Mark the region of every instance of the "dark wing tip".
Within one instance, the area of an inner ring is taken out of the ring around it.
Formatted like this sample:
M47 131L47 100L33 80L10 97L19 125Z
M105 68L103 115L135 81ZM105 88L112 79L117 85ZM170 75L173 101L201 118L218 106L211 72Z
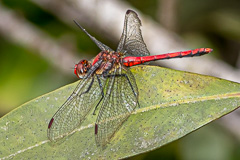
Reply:
M142 24L140 19L137 13L134 11L130 9L128 9L126 13L126 15L129 15L130 13L134 14L135 18L139 21L141 27Z
M78 22L75 20L72 21L78 26L80 26Z
M77 26L83 30L82 26L75 20L72 21L77 25Z
M49 123L48 128L49 129L50 129L54 120L54 118L52 118Z
M95 135L99 134L98 133L98 126L99 125L95 124Z
M132 12L136 13L132 10L128 9L126 13L126 14L130 14Z

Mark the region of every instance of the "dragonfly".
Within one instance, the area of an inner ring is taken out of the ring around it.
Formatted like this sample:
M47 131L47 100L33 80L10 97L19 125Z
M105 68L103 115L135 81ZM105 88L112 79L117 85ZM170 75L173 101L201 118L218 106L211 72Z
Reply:
M89 113L95 115L97 111L98 113L95 124L95 137L96 145L104 147L108 144L116 132L120 129L122 125L129 117L136 108L140 106L138 100L138 88L134 76L128 68L132 66L141 64L152 61L175 58L199 56L209 53L213 51L211 48L200 48L192 50L183 51L150 56L150 53L142 37L141 29L140 28L142 24L136 12L132 10L127 10L124 23L123 31L116 51L112 50L111 48L97 40L97 39L89 34L78 22L74 21L79 28L98 46L101 51L96 57L89 61L87 60L82 60L75 65L74 72L81 80L76 87L71 95L52 117L48 125L48 137L51 141L55 141L68 135L83 123Z

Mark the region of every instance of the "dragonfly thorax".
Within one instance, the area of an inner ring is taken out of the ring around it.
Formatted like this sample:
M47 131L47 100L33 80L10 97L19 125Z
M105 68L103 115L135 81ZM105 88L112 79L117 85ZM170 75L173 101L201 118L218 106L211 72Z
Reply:
M121 53L113 51L104 51L100 52L99 58L100 57L105 61L114 61L118 63L122 55L121 54Z
M85 77L88 71L91 67L91 63L86 60L82 60L80 61L79 62L79 63L75 65L74 72L75 73L77 77L81 79Z

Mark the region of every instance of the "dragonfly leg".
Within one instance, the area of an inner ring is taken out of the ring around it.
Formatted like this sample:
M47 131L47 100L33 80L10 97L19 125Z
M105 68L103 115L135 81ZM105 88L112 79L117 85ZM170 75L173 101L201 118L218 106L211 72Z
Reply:
M83 95L84 94L88 93L92 86L94 81L94 77L92 77L92 80L89 86L86 91L82 92L79 96Z
M101 95L102 95L94 110L93 113L93 115L97 115L95 113L97 108L102 100L104 96L103 87L101 82L99 78L99 75L97 75L97 79L99 84L100 90L101 88Z

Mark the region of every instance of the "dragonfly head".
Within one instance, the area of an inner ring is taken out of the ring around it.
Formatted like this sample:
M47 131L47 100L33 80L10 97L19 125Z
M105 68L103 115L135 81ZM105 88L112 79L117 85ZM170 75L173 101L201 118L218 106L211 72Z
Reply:
M75 65L74 72L75 73L77 77L81 79L85 77L87 73L91 66L91 63L89 61L85 60L81 60L78 64Z

